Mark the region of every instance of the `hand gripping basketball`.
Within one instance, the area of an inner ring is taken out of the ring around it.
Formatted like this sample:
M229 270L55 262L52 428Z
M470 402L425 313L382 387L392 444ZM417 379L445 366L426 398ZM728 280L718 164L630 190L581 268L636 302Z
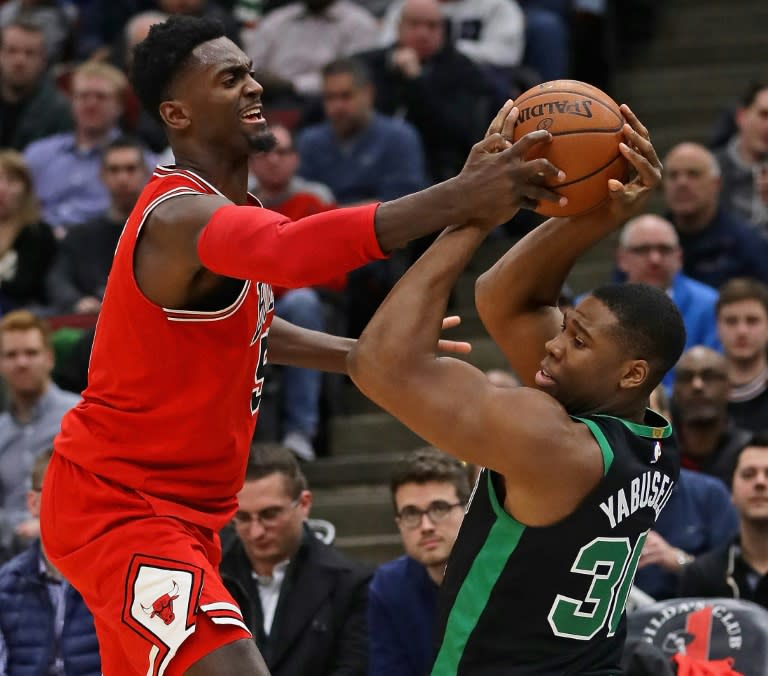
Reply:
M549 181L555 184L565 176L553 163L546 159L527 160L526 156L532 148L549 140L550 136L547 131L536 131L511 146L505 137L514 127L518 110L508 101L493 120L485 138L474 146L459 177L466 187L467 199L471 205L473 221L495 226L508 220L521 208L529 208L543 201L559 203L562 196L544 184Z

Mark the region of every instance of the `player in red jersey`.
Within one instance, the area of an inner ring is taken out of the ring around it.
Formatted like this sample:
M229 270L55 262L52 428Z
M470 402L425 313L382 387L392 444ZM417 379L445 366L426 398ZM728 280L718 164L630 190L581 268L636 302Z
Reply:
M116 251L95 336L88 383L81 402L65 417L46 478L41 523L45 553L82 594L94 615L105 674L266 675L267 671L235 604L218 577L220 549L217 533L233 515L259 407L268 336L271 362L342 372L351 340L303 330L273 317L272 285L309 286L373 260L419 236L474 217L505 222L522 204L560 198L541 184L559 171L545 160L524 161L530 146L549 138L548 132L535 132L508 149L498 132L476 146L458 177L420 193L384 204L327 212L293 222L258 206L246 191L249 153L274 143L261 114L261 87L251 76L251 63L216 23L184 17L156 25L134 53L134 86L146 109L156 113L165 126L177 165L156 170L127 222Z

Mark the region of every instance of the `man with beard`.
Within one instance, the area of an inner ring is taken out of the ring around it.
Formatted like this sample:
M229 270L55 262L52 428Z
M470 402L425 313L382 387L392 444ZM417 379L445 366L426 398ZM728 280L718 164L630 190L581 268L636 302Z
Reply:
M768 572L768 435L763 432L756 435L748 445L738 453L732 484L732 499L739 517L739 531L735 538L725 545L699 557L683 570L678 594L683 597L718 597L747 599L768 609L768 582L765 577Z
M750 441L751 433L733 424L728 413L728 401L729 389L727 361L724 356L709 348L702 346L696 346L686 351L678 361L672 399L672 410L681 451L681 462L684 467L719 477L728 487L732 475L736 454Z
M368 607L369 656L368 676L422 676L427 673L431 663L437 610L438 591L445 573L445 566L459 530L470 491L468 468L459 461L430 446L408 455L396 468L390 482L396 521L406 554L377 568L370 585Z
M65 96L56 89L52 81L46 76L47 56L44 33L39 26L31 22L18 20L5 26L0 30L0 147L9 147L20 150L33 141L53 134L69 131L73 125L69 102Z
M152 27L147 38L135 48L133 64L134 89L144 105L163 121L177 165L157 168L129 217L119 243L101 308L83 401L64 419L47 475L41 518L43 543L50 560L82 594L95 619L104 673L202 676L269 673L236 606L217 570L221 552L217 534L234 514L259 409L269 336L269 362L343 372L352 340L301 329L275 317L272 284L288 287L310 286L371 261L431 231L476 217L502 222L529 200L561 200L560 196L540 184L561 174L547 160L523 160L533 146L549 138L548 132L534 132L503 152L502 126L494 120L489 137L476 145L458 177L421 193L391 202L322 213L295 221L261 208L247 192L249 153L271 148L274 140L261 113L261 86L252 78L250 61L214 21L174 16Z

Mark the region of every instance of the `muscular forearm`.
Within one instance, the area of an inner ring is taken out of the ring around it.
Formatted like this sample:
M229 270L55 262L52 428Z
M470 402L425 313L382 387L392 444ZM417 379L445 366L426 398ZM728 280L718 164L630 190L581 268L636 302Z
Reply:
M603 210L593 214L570 218L553 218L536 228L513 247L491 268L478 279L476 286L476 303L482 315L510 316L531 312L541 307L555 305L566 278L577 259L594 244L620 225Z
M268 362L280 365L288 365L346 374L347 370L346 363L347 354L356 341L352 339L327 334L298 327L276 316L270 329L268 348Z
M459 276L486 235L488 231L472 226L449 228L405 274L390 293L369 323L356 348L352 350L355 371L359 374L364 370L368 372L379 371L385 378L391 370L409 369L407 362L428 358L435 354L449 295ZM356 376L351 369L349 375Z
M375 225L377 238L382 250L388 252L404 246L410 241L441 229L453 223L464 223L469 216L459 187L460 179L451 179L431 187L423 191L381 204L376 214Z

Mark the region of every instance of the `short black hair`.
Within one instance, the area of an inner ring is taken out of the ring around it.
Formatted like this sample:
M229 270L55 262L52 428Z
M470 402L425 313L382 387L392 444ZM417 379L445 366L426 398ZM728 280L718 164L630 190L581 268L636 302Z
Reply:
M352 76L354 82L357 87L364 87L372 84L372 79L370 71L366 64L361 59L351 56L336 59L330 62L323 67L322 72L323 79L333 75L344 74L348 74Z
M425 447L407 454L396 467L391 477L390 486L393 504L395 500L395 494L401 485L410 483L423 484L429 482L440 482L451 483L455 488L458 499L464 504L468 501L471 491L470 478L470 469L459 460L433 447ZM393 505L397 512L397 504Z
M147 37L134 48L131 75L131 81L135 92L146 111L161 122L159 106L166 99L172 82L183 68L193 50L201 44L225 36L223 25L217 20L187 16L176 15L161 23L151 26Z
M245 481L255 481L277 473L282 474L286 482L287 491L294 500L299 498L302 492L308 488L308 483L293 452L283 445L270 442L257 442L252 444L250 455L246 470Z
M120 135L108 143L102 150L102 164L103 166L109 153L115 150L132 149L136 150L143 159L145 157L146 149L145 145L135 137L128 135Z
M651 369L646 388L649 394L668 371L676 364L685 346L686 332L682 316L671 298L663 291L650 285L634 283L604 285L594 290L591 295L604 304L616 317L618 326L617 331L618 337L629 358L647 360Z

